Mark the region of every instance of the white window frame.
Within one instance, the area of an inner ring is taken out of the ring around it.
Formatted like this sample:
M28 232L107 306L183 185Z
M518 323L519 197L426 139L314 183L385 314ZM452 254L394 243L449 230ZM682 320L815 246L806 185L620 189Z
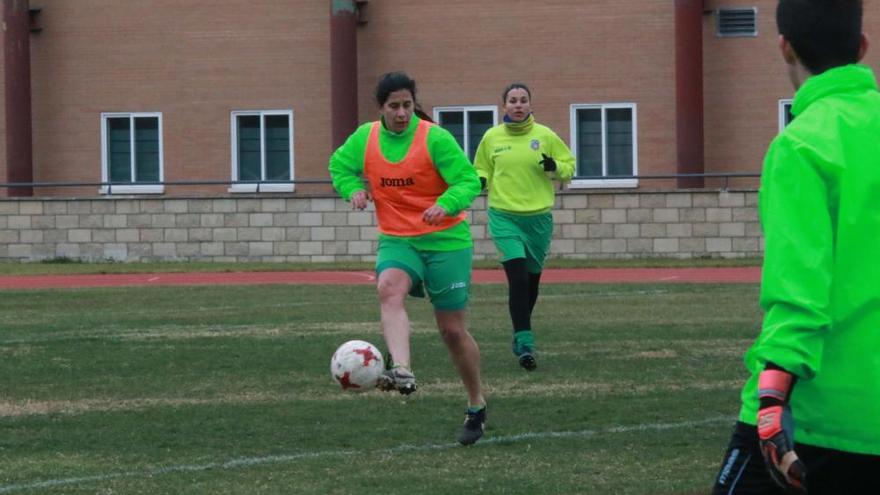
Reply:
M577 156L578 144L577 111L584 109L596 109L601 110L602 148L602 175L607 176L607 139L606 110L623 108L630 109L632 114L633 168L632 176L638 176L638 140L637 103L624 103L573 104L570 108L570 138L571 148L575 157L575 173L577 173ZM574 177L567 187L571 189L600 188L637 188L639 184L638 178L614 179L578 179Z
M439 124L441 112L452 112L459 111L464 113L463 118L464 128L463 135L464 145L463 150L467 156L470 144L469 139L469 123L467 117L467 112L486 111L491 111L493 116L493 126L498 125L498 107L493 105L473 105L471 106L442 106L433 108L433 120ZM476 143L475 152L479 143Z
M785 117L786 119L786 106L791 107L793 100L791 99L780 99L778 102L778 129L781 133L786 126Z
M133 119L146 117L158 118L159 154L159 185L140 185L133 183L126 185L101 186L98 194L160 194L164 193L164 165L164 152L163 121L161 112L106 112L101 114L101 159L102 163L101 178L102 182L109 182L109 162L107 134L108 126L108 120L112 118L130 118L131 160L131 176L135 178L136 162L135 127Z
M239 183L238 144L237 118L241 116L260 116L261 165L261 177L266 177L266 150L264 145L265 123L265 116L283 115L288 117L290 125L288 137L290 144L290 177L292 182L295 177L294 172L295 168L294 163L294 110L277 110L232 111L230 119L231 137L231 179L234 183L229 187L228 192L233 193L280 192L292 192L295 188L294 183L286 184L257 182L249 183Z

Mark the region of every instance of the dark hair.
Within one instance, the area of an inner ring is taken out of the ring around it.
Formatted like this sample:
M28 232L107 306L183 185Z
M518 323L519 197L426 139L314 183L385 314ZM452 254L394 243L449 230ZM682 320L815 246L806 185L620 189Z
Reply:
M790 43L802 64L814 75L832 68L857 62L861 43L863 7L862 0L779 0L776 12L777 25L779 32Z
M407 90L411 93L414 103L414 113L421 119L429 122L433 122L432 118L425 113L416 99L416 82L404 72L400 71L396 71L383 74L376 86L375 95L376 100L380 107L384 105L387 101L390 94L396 91Z
M400 71L386 73L381 76L375 90L375 97L377 102L380 106L384 105L391 93L401 90L409 90L415 103L416 99L416 82L405 73Z
M519 82L515 82L508 85L504 90L502 96L502 102L505 102L510 91L514 89L521 89L525 90L531 100L531 94L529 88L523 83Z
M423 110L419 104L416 104L414 108L414 113L422 120L424 120L432 123L434 122L431 116L430 116Z

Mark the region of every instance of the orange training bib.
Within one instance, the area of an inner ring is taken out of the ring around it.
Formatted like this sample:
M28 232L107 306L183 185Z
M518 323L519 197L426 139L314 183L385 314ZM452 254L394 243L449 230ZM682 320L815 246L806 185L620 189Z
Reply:
M379 231L385 234L400 236L417 236L447 229L463 221L466 216L465 212L452 216L448 216L438 225L427 225L422 218L423 212L435 204L438 197L444 193L449 187L437 170L427 148L427 136L432 124L426 121L420 121L412 143L406 155L400 162L394 163L388 161L381 152L379 137L381 122L375 121L372 126L366 148L364 166L365 175L370 184L372 196L375 204Z

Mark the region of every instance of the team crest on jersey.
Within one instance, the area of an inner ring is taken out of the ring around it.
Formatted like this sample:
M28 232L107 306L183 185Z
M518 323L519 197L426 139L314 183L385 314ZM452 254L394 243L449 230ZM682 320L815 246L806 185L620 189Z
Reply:
M536 139L532 139L534 140L531 140L530 145L531 149L535 150L536 151L540 149L540 141Z

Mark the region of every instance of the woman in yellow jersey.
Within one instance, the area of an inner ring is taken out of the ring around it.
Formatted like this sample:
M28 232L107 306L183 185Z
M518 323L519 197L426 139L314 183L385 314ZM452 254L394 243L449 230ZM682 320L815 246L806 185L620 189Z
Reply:
M481 388L479 348L467 329L465 319L471 275L473 243L464 211L480 192L480 181L452 134L419 115L415 82L403 72L392 72L381 77L375 94L380 113L380 120L361 125L330 158L329 168L335 190L356 209L363 210L371 200L375 205L379 234L376 267L383 333L393 364L380 380L379 388L409 394L417 389L410 361L410 323L404 304L407 294L421 298L427 293L434 308L437 326L467 392L469 402L464 423L457 440L464 445L475 443L482 435L487 413Z
M531 320L531 315L537 300L543 264L550 247L553 229L552 208L556 199L552 180L569 181L574 172L574 158L565 143L549 128L535 122L531 110L531 95L528 87L521 83L512 83L503 92L504 122L486 132L477 150L474 164L483 186L488 190L488 204L489 230L498 251L508 280L509 296L509 311L514 332L513 349L520 366L529 371L536 369L535 343Z

